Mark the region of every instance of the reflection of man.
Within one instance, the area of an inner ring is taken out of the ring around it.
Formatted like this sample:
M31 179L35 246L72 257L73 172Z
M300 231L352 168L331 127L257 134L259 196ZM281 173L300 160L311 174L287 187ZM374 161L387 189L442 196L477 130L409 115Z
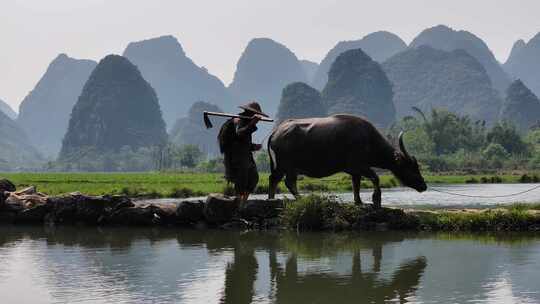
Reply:
M227 304L247 304L251 303L255 294L254 285L257 277L258 267L257 259L256 258L254 248L249 245L243 247L243 243L238 243L234 250L234 261L227 265L225 281L225 287L223 296L220 303Z
M235 191L236 196L239 198L241 203L246 201L255 188L258 182L258 173L252 152L261 149L261 144L252 144L252 135L257 129L256 125L263 116L268 117L262 110L260 106L256 101L240 106L244 111L238 115L248 117L248 119L234 118L227 120L221 128L218 137L221 152L224 154L225 178L230 182L234 183Z

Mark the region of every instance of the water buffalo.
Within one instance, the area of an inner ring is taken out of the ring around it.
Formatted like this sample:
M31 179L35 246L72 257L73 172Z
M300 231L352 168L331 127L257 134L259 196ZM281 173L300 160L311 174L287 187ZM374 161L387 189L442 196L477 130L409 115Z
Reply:
M402 132L399 137L399 150L392 146L371 123L360 117L344 114L339 114L323 118L292 119L284 121L274 129L268 141L268 150L270 155L271 169L269 184L269 198L273 198L277 185L285 175L285 185L294 196L298 197L296 182L299 174L317 178L324 177L340 172L346 172L352 176L352 180L355 204L362 204L359 193L361 177L365 177L371 180L374 186L373 201L375 207L381 207L381 193L378 176L372 168L380 168L390 170L403 184L420 192L425 191L427 187L419 169L416 159L408 154L403 143Z

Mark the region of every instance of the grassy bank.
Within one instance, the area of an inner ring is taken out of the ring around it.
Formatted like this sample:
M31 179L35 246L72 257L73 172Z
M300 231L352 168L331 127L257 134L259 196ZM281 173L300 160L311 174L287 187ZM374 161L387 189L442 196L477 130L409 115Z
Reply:
M20 188L32 185L37 186L39 191L53 195L77 191L91 195L114 194L126 194L133 197L139 196L160 197L182 197L204 195L209 193L222 192L227 184L220 173L0 173L0 177L7 178L12 181ZM524 174L517 173L515 174L485 175L441 175L425 174L426 182L437 184L490 183L513 183L538 181L538 175L528 173L524 179ZM320 179L304 178L299 178L299 189L303 192L350 192L352 188L350 177L345 174L337 174L330 177ZM386 188L399 186L399 182L391 175L381 175L381 185ZM268 181L268 174L261 172L259 184L258 193L266 193ZM362 188L368 188L372 186L369 181L363 179ZM285 187L282 183L279 188L283 191Z
M287 202L282 215L283 222L289 229L304 230L330 230L334 231L347 230L418 230L441 231L540 231L540 204L529 205L523 204L517 204L503 208L479 210L410 210L387 208L376 210L368 206L362 207L349 203L343 203L334 198L311 195L296 201Z

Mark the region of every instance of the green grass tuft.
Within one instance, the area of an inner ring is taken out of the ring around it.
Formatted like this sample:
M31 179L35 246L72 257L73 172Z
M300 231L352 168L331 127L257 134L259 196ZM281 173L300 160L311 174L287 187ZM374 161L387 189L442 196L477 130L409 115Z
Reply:
M329 197L313 195L307 195L295 201L287 200L285 206L282 216L283 221L288 227L300 230L341 230L350 228L360 213L361 208L352 204L344 204L340 202L334 197Z
M523 231L536 230L540 222L540 217L520 207L514 207L507 210L498 209L494 210L488 210L473 212L454 212L444 211L432 213L423 213L419 215L421 228L428 230L457 231Z
M517 204L507 208L480 210L458 211L441 210L433 211L415 211L405 212L401 209L391 208L374 209L370 205L360 206L350 203L342 203L334 197L329 197L313 195L307 195L296 201L286 201L282 217L283 221L288 228L299 230L377 230L381 229L400 230L462 231L537 231L540 227L540 214L531 212L531 208L540 208L538 205Z

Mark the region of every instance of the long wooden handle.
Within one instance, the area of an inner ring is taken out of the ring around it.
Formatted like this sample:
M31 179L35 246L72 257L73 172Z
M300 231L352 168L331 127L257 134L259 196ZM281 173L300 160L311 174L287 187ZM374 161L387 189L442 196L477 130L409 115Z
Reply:
M247 119L251 119L252 117L245 116L234 114L222 113L218 112L214 112L204 111L204 115L208 115L224 117L236 118ZM274 122L274 120L269 118L263 117L261 117L260 121L270 122Z

